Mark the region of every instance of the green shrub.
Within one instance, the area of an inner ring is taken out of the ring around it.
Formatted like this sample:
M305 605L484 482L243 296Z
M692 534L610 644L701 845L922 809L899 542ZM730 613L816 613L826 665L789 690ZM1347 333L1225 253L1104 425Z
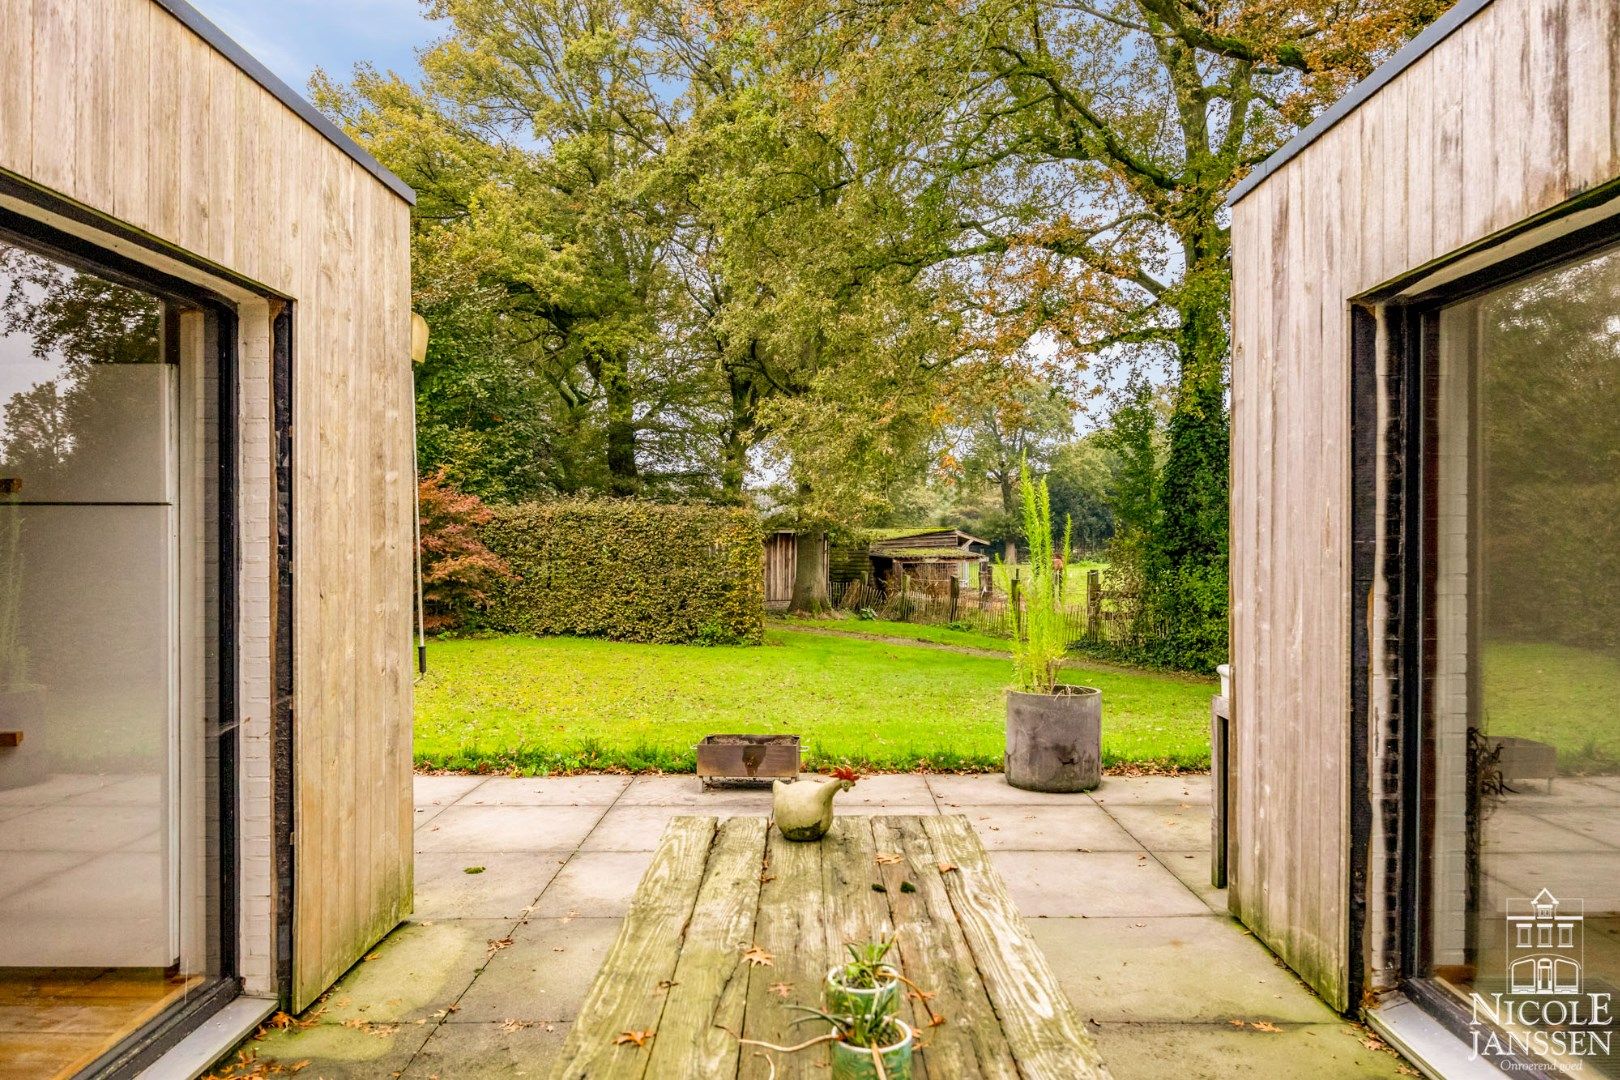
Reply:
M485 544L518 575L493 587L485 616L491 629L533 635L563 634L655 643L758 644L763 640L763 532L753 512L735 508L661 504L629 499L573 499L493 508L493 517L481 530Z

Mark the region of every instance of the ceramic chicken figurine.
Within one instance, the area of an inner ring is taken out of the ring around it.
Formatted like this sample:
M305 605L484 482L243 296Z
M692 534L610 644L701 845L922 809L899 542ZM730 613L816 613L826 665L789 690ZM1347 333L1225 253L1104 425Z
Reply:
M802 779L790 782L778 780L773 783L773 813L775 824L788 841L808 842L822 839L831 827L833 820L833 799L835 795L852 787L857 777L851 770L839 769L828 779Z

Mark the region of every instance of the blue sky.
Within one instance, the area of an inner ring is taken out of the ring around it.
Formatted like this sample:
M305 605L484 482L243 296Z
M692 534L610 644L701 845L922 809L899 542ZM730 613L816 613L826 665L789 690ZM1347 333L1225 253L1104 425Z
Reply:
M190 0L196 8L297 91L307 94L309 75L318 67L346 81L355 63L368 60L383 69L393 69L414 82L419 73L414 51L431 42L441 32L423 16L418 0Z

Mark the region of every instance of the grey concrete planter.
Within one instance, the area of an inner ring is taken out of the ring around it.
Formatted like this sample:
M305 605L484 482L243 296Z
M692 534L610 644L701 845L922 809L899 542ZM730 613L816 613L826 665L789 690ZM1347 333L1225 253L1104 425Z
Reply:
M1100 689L1060 684L1054 694L1037 694L1008 691L1007 702L1005 775L1008 783L1021 789L1046 792L1078 792L1093 789L1101 782L1100 752L1102 697Z

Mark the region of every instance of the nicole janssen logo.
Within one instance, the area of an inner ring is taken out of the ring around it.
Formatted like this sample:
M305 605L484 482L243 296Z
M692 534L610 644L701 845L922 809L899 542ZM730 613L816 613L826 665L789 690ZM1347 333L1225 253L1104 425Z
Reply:
M1472 994L1472 1028L1473 1056L1487 1058L1506 1068L1536 1069L1541 1063L1522 1060L1527 1058L1558 1059L1564 1068L1579 1068L1583 1057L1610 1054L1614 1018L1610 993L1582 990L1584 907L1582 900L1560 900L1544 888L1534 899L1508 899L1506 906L1505 975L1506 993Z

